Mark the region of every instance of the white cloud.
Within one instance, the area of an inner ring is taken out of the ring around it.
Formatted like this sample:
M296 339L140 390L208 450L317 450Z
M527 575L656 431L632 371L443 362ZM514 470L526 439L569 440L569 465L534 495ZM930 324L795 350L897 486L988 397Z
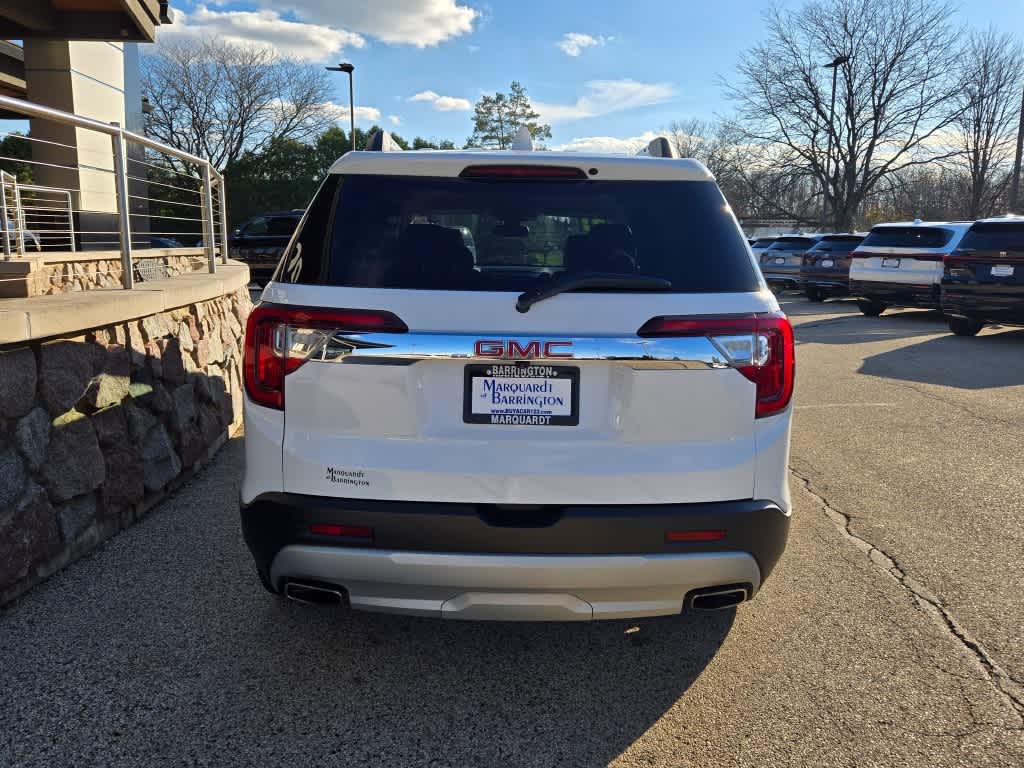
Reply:
M644 83L628 79L621 80L598 80L585 83L586 93L571 104L553 104L534 101L533 106L545 122L555 123L580 119L657 104L666 101L674 95L673 85L666 83Z
M623 139L606 136L585 137L575 138L565 144L549 147L555 151L563 151L604 154L635 154L659 134L648 131L639 136Z
M374 107L355 105L355 119L357 124L368 124L379 123L381 115L380 109ZM349 119L349 106L331 102L327 104L328 108L332 109L335 115L335 120L347 126Z
M455 111L468 111L473 108L470 101L463 98L447 96L442 96L431 90L426 90L409 97L408 101L413 102L427 102L432 104L435 110L444 112Z
M599 36L595 37L588 34L575 32L564 33L562 39L556 44L563 52L572 57L578 57L584 49L593 46L600 46L605 44L613 39L612 37Z
M363 48L367 42L359 34L326 26L292 21L283 18L274 10L248 11L223 11L211 10L205 5L199 5L189 14L176 10L174 24L161 27L158 34L161 40L178 37L213 37L230 42L259 44L273 47L281 55L305 61L319 61L336 54L344 48Z
M261 5L281 10L292 11L301 18L308 20L330 19L341 26L373 37L387 43L412 45L421 48L435 45L472 31L474 22L480 15L476 9L460 4L460 0L387 0L383 2L370 0L347 1L329 0L258 0Z
M401 125L401 120L399 116L395 115L389 115L388 120L393 126L397 126Z

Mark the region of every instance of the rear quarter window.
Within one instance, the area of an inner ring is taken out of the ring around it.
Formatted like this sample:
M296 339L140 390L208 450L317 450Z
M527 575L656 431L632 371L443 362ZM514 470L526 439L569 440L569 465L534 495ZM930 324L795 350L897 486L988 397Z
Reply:
M591 271L640 274L668 279L676 292L738 292L759 290L760 283L745 240L715 183L700 181L509 181L352 174L330 176L316 196L278 274L280 281L367 288L497 291L524 291L559 273Z

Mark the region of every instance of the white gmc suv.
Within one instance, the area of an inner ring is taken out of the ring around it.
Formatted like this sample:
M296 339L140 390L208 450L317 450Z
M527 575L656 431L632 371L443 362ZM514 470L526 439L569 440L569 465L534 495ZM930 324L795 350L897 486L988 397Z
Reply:
M272 591L307 602L344 601L353 608L464 619L582 620L677 614L686 607L725 608L755 595L785 548L790 512L787 474L794 368L793 330L764 281L730 209L709 172L698 161L669 158L664 139L653 142L648 158L523 151L356 151L338 159L312 202L248 322L245 358L245 471L241 494L243 530L263 584Z

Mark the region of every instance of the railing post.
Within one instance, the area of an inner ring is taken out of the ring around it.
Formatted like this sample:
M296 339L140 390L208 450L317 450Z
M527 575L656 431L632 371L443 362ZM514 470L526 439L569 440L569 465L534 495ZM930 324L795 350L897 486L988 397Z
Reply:
M201 167L202 177L202 211L204 244L210 273L216 273L216 245L214 240L211 170L209 163L203 163Z
M18 252L20 256L25 256L25 238L24 234L25 228L24 213L22 207L19 185L16 177L14 182L15 200L15 223L17 227L18 237Z
M221 216L220 221L221 249L221 264L228 264L228 233L227 220L226 197L226 184L222 175L219 179L218 190Z
M74 224L73 221L73 210L71 192L66 190L67 206L67 210L69 219L68 224L69 228L70 246L71 253L76 251Z
M129 290L133 288L134 280L133 274L131 233L125 148L122 134L118 132L111 135L112 143L119 226L119 231L122 256L122 284L124 289ZM117 122L111 124L117 127Z
M0 171L0 218L0 229L2 229L3 252L5 259L9 259L11 255L11 247L10 240L8 211L6 197L6 188L4 180L5 172Z

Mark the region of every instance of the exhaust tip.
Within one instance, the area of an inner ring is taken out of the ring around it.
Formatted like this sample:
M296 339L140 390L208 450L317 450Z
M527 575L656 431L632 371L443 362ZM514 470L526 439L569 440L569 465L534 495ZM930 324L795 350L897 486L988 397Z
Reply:
M720 610L735 606L751 598L748 585L733 585L728 586L704 588L695 590L688 595L687 604L692 608L698 610Z
M346 600L344 588L329 585L298 581L287 581L284 590L284 594L286 598L294 602L307 605L343 604Z

